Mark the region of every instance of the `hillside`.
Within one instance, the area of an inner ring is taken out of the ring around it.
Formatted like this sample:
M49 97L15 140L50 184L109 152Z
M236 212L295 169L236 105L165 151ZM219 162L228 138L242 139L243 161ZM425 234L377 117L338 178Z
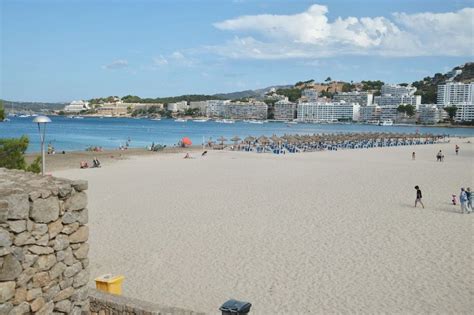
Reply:
M437 86L445 83L449 78L448 74L437 73L432 77L426 77L419 81L414 82L411 84L418 89L416 94L422 96L422 104L432 104L436 103L437 97ZM462 70L461 74L454 77L453 82L459 82L468 83L474 81L474 63L471 62L464 65L453 68L453 70Z
M37 102L21 102L13 101L1 100L6 111L6 112L10 112L13 108L13 111L17 112L26 111L30 111L39 112L44 110L46 111L63 109L66 103L59 103Z

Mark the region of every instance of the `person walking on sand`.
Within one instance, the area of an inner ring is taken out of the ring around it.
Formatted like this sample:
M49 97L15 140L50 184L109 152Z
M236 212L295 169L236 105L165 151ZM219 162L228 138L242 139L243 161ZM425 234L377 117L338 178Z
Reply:
M469 213L469 210L467 208L467 195L465 190L463 189L465 188L461 188L461 191L459 197L460 204L461 208L461 212L464 213L466 212Z
M418 203L420 203L424 209L424 205L422 201L422 193L418 185L414 187L416 189L416 193L415 208L416 208Z
M412 152L412 160L415 160L416 156L415 152Z
M455 152L457 156L458 155L460 147L456 144L455 148Z
M472 201L472 196L473 198L472 193L470 188L469 186L466 190L467 200L467 208L470 214L471 213L473 212Z

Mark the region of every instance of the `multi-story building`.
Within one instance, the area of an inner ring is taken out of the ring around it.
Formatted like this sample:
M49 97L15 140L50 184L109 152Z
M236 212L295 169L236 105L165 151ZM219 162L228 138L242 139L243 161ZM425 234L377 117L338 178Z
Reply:
M373 94L363 91L355 91L351 92L340 92L334 95L333 99L337 102L345 101L347 103L356 103L362 106L369 106L372 104L373 98Z
M373 103L378 105L382 107L390 106L407 105L413 105L417 110L421 102L421 95L410 95L406 94L408 95L386 95L376 96L375 95Z
M182 112L189 108L188 107L187 101L180 101L182 102L168 103L167 105L167 109L172 112Z
M226 113L226 106L232 101L228 100L207 100L206 116L211 117L225 117Z
M64 111L64 112L71 113L78 113L85 110L89 110L90 109L89 104L89 102L80 100L78 101L72 101L70 104L65 106Z
M437 104L447 106L453 105L470 103L474 103L474 82L468 83L453 82L449 82L443 85L438 85L437 98Z
M102 104L102 106L96 108L97 114L101 115L102 116L125 116L130 112L131 108L130 104L124 103L120 102L110 103L106 103Z
M360 112L359 121L365 121L363 122L372 121L379 121L380 119L381 113L381 109L379 106L373 105L369 105L371 106L361 106L360 108Z
M426 124L435 124L443 120L448 116L446 112L444 111L443 107L435 104L422 104L419 109L418 117L418 121L421 123Z
M334 122L340 120L349 120L358 121L359 115L360 105L352 103L347 103L343 102L339 103L329 103L310 102L306 103L299 103L297 107L297 114L298 120L302 121L315 122Z
M470 103L455 104L457 105L453 105L457 107L457 109L456 114L454 119L459 122L464 121L474 121L474 103L472 102Z
M315 89L304 89L302 92L302 97L305 101L310 102L316 102L318 99L319 92Z
M295 103L290 102L287 100L283 100L276 102L274 106L274 119L279 120L292 120L297 117L296 116L297 106Z
M384 84L381 88L381 94L384 95L400 96L405 95L414 95L417 89L416 88L409 85L408 86L404 86L393 84Z
M238 119L267 119L268 109L268 105L263 102L256 101L252 102L233 102L229 103L226 107L226 112L224 116L225 118Z

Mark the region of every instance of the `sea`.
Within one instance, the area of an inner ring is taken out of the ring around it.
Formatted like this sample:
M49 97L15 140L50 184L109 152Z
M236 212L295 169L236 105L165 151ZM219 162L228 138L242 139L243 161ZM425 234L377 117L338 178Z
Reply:
M229 124L219 123L215 121L197 122L190 120L186 122L178 122L172 119L153 120L149 119L84 117L83 119L70 118L63 116L50 116L52 122L46 125L46 143L51 143L57 151L80 151L92 146L98 146L107 149L116 149L128 142L130 148L145 148L153 143L171 146L175 145L184 137L190 138L194 145L200 145L210 139L214 141L221 137L228 139L237 136L243 139L248 135L256 137L263 135L268 137L274 135L281 136L285 134L343 133L366 132L376 132L436 134L455 136L474 136L474 128L453 128L431 127L408 125L381 126L361 124L328 124L306 123L290 124L283 122L269 122L258 124L241 121ZM33 117L9 117L10 121L0 123L0 138L11 138L26 135L30 138L30 144L27 152L40 152L40 141L37 124L33 123Z

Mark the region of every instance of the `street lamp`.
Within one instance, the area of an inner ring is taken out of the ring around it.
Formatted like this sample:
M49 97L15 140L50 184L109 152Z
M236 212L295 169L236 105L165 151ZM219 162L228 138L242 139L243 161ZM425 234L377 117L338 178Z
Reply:
M50 118L46 116L37 116L32 122L37 123L40 137L41 144L42 162L42 175L44 175L45 171L45 154L44 145L46 128L46 124L51 122ZM41 132L41 125L43 125L43 132Z

